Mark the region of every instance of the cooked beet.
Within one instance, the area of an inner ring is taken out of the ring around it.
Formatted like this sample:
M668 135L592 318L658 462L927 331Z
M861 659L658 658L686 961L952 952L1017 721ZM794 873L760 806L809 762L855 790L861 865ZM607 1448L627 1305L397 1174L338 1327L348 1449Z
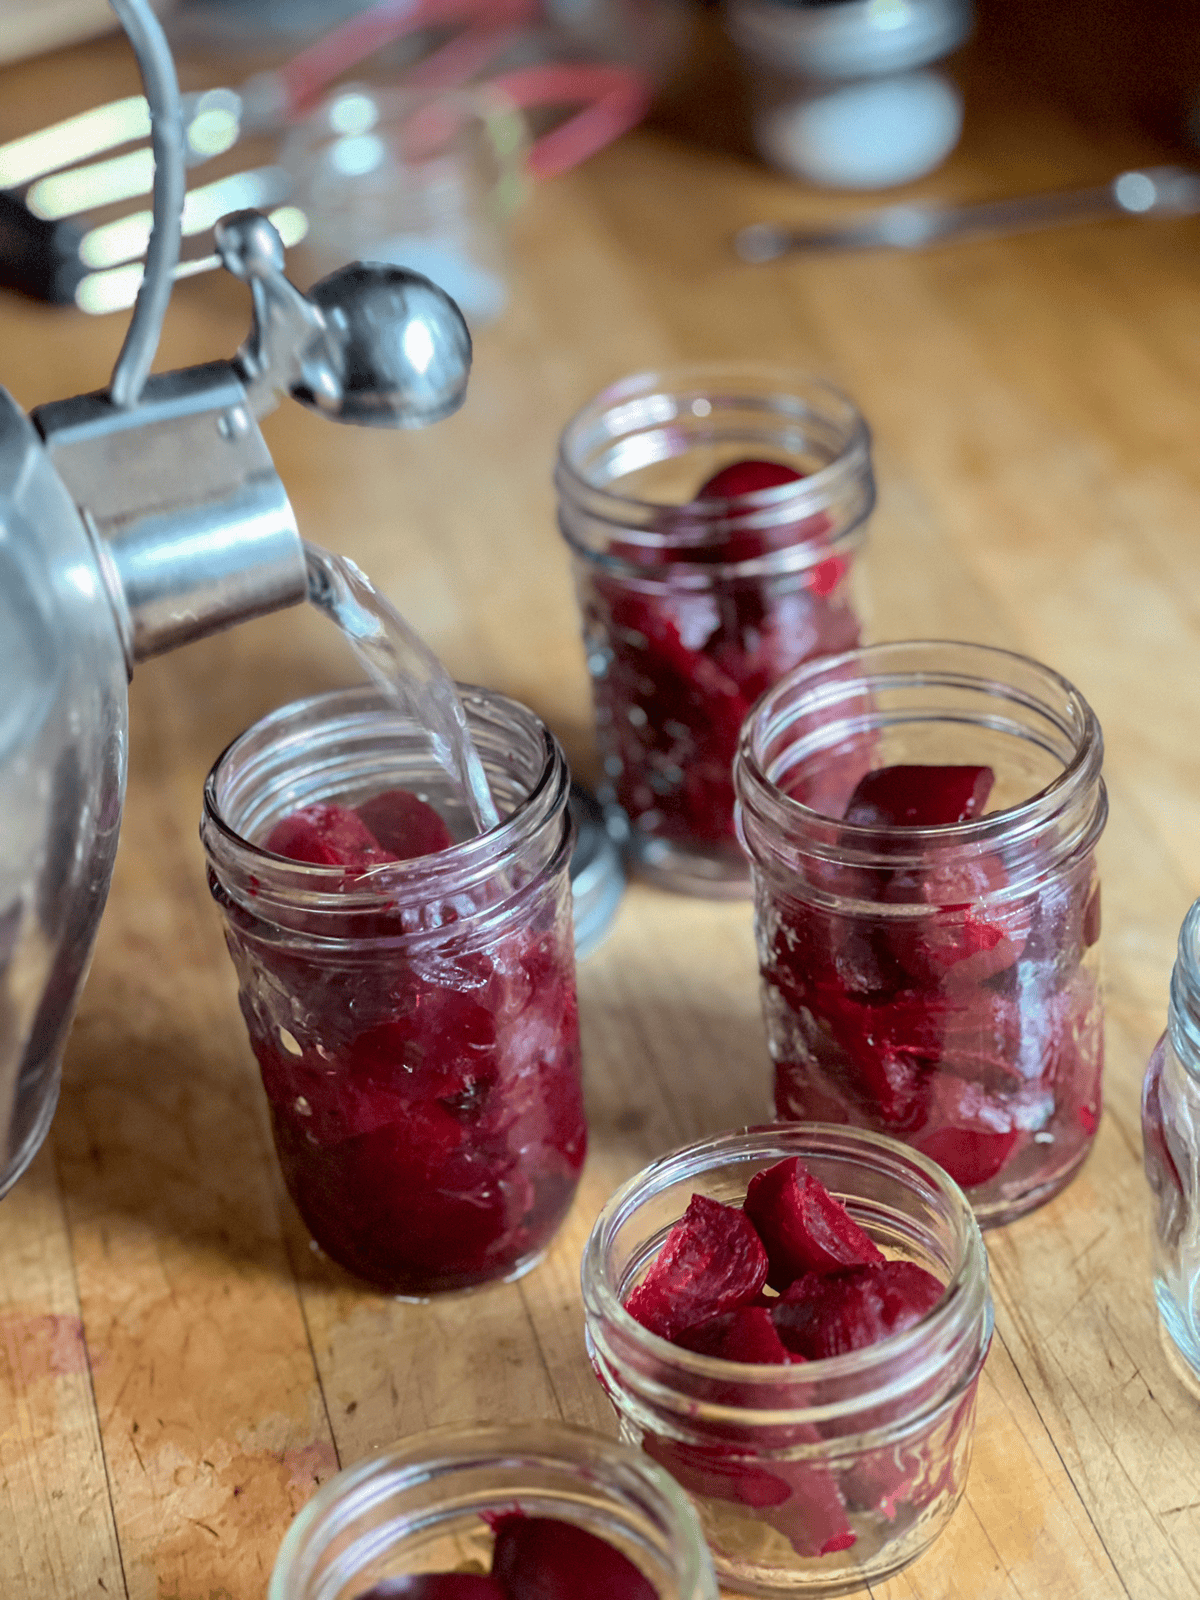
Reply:
M383 849L389 852L398 860L407 860L438 852L451 846L454 841L443 819L434 808L407 790L393 789L379 794L356 808L357 814Z
M867 773L858 783L847 806L844 819L854 824L875 827L923 827L953 825L981 816L995 781L991 767L904 764L879 768Z
M670 1341L690 1327L754 1300L767 1280L768 1256L750 1219L741 1210L701 1195L694 1195L682 1219L672 1229L645 1276L628 1297L625 1309L648 1330Z
M383 848L356 812L333 802L313 804L300 808L278 822L267 837L265 848L275 854L308 864L344 867L356 872L398 859Z
M774 1460L758 1463L738 1455L736 1447L688 1445L649 1433L643 1437L643 1449L670 1472L691 1495L722 1500L750 1507L759 1518L782 1533L801 1557L816 1557L847 1549L857 1540L849 1524L843 1499L832 1470L821 1462ZM800 1424L789 1431L794 1444L820 1444L820 1436L812 1425Z
M760 1364L788 1364L800 1359L790 1354L779 1339L768 1306L743 1306L715 1317L686 1330L675 1340L679 1345L695 1352L732 1361Z
M940 1300L944 1287L925 1269L907 1261L884 1261L829 1275L810 1272L793 1283L771 1310L781 1341L790 1350L812 1361L867 1347L918 1322Z
M528 1516L518 1513L489 1520L496 1535L491 1574L509 1600L658 1600L656 1589L633 1563L607 1541L570 1522L555 1518Z
M383 1579L354 1600L507 1600L506 1592L492 1576L472 1573L444 1572L411 1574Z
M769 1261L768 1284L782 1290L806 1272L827 1272L884 1260L880 1250L846 1210L805 1168L799 1158L792 1156L755 1175L749 1184L743 1208L763 1242Z

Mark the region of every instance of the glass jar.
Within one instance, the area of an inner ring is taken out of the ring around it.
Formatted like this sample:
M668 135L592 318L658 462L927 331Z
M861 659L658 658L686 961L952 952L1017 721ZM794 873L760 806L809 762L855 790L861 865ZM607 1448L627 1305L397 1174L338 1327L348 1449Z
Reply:
M535 1263L560 1224L576 1189L585 1151L568 864L572 846L566 761L555 739L530 710L492 691L463 689L467 715L502 821L490 832L475 836L463 802L431 755L427 732L403 718L372 688L316 696L275 711L230 744L207 777L201 830L213 896L223 910L246 1023L270 1105L276 1148L288 1190L318 1245L349 1272L411 1300L523 1273ZM355 875L339 866L314 866L273 855L261 844L276 823L299 807L334 799L351 807L393 787L412 791L438 809L458 842L441 851Z
M986 1251L965 1196L938 1166L893 1140L860 1130L815 1124L739 1130L685 1147L651 1164L614 1194L596 1222L583 1256L582 1278L588 1347L595 1370L620 1418L621 1434L669 1468L694 1499L722 1587L754 1593L835 1594L882 1580L913 1560L944 1529L965 1487L973 1434L976 1386L993 1326ZM947 1285L937 1306L908 1330L846 1354L785 1367L731 1362L694 1353L654 1336L623 1309L628 1293L696 1193L739 1206L755 1172L796 1155L889 1257L914 1261Z
M300 206L309 221L301 258L309 278L320 278L342 266L348 257L397 265L427 276L453 298L472 327L491 321L505 309L509 295L508 223L524 194L524 165L528 143L522 115L497 86L480 84L456 89L383 89L361 85L343 87L309 114L287 138L279 159L294 183L293 203Z
M736 766L740 833L754 866L758 952L778 1117L853 1123L901 1137L942 1164L966 1191L983 1225L1008 1221L1044 1202L1068 1183L1090 1150L1100 1116L1103 1039L1098 946L1100 911L1094 850L1107 816L1100 726L1082 695L1057 673L1025 657L981 646L943 641L875 645L799 669L763 698L744 729ZM932 827L871 826L843 821L849 798L868 769L909 764L990 767L995 777L989 813L960 824Z
M747 71L753 109L753 138L763 160L792 177L833 188L874 189L909 182L936 168L958 143L964 103L957 85L930 65L958 47L971 31L971 0L845 0L832 5L823 0L726 0L727 25Z
M642 871L673 889L713 895L748 893L749 871L734 834L731 768L741 723L757 696L800 661L849 649L861 636L855 572L874 495L868 428L850 399L819 379L767 367L727 364L634 375L605 390L570 422L562 435L556 472L560 528L573 553L603 773L599 794ZM745 460L777 464L802 476L749 492L697 497L715 474Z
M636 1452L588 1430L559 1423L541 1422L524 1425L449 1427L430 1430L344 1470L328 1481L297 1517L280 1548L266 1600L353 1600L386 1579L418 1573L489 1570L493 1538L485 1517L518 1511L567 1521L614 1546L647 1576L662 1600L718 1600L711 1561L690 1506L669 1476Z
M1183 1375L1195 1386L1200 1384L1200 1091L1200 904L1197 900L1186 915L1179 936L1177 956L1172 975L1167 1029L1154 1048L1145 1076L1142 1103L1144 1169L1155 1199L1152 1256L1155 1295L1162 1328L1183 1363Z

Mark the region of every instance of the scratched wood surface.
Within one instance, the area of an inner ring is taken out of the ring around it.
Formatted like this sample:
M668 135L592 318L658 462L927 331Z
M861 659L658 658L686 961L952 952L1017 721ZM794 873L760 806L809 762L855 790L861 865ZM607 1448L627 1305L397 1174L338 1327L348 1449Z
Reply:
M1107 1107L1094 1154L1072 1188L1039 1214L989 1237L997 1311L967 1495L946 1536L920 1563L875 1591L878 1600L1053 1600L1200 1596L1200 1408L1173 1375L1158 1341L1149 1286L1137 1100L1144 1061L1163 1022L1176 929L1200 882L1200 221L1109 223L904 257L825 258L746 269L727 248L734 226L764 217L833 216L851 203L791 187L744 156L726 64L710 39L655 124L535 195L516 228L514 303L480 338L469 403L457 418L421 436L337 430L291 406L266 427L306 535L352 554L396 600L458 676L504 688L544 714L585 776L592 771L587 690L566 563L554 526L550 468L558 427L596 388L626 371L681 357L766 356L824 371L856 395L875 430L880 498L870 550L874 637L953 636L1009 645L1051 662L1085 690L1104 723L1112 814L1102 853L1108 1008ZM354 677L341 642L318 617L274 617L141 667L133 684L130 789L115 883L65 1066L62 1102L45 1150L0 1209L0 1594L7 1600L259 1600L288 1520L338 1465L435 1421L560 1416L613 1429L583 1352L576 1263L592 1218L613 1185L666 1147L764 1115L769 1089L748 907L691 902L635 885L608 942L580 971L592 1150L577 1204L548 1260L522 1283L424 1308L401 1307L350 1282L316 1257L284 1197L196 835L201 780L223 743L274 704ZM1169 152L1155 127L1055 89L1057 74L1013 69L1037 60L1037 6L1013 4L1011 40L994 5L961 64L970 110L962 148L919 192L953 198L1098 179ZM0 378L26 406L106 381L124 325L3 299L0 303ZM124 47L108 40L0 73L0 139L134 86ZM176 366L233 352L248 321L245 293L229 280L187 283L173 301L159 364Z

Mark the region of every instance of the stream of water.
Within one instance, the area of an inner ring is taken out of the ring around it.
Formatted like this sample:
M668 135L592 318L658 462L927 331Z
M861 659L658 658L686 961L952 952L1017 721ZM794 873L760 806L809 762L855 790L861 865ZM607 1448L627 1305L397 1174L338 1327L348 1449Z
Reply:
M352 561L304 541L310 603L334 622L371 678L407 719L428 731L433 755L462 796L479 833L498 825L499 818L480 757L472 740L463 704L446 669L396 610Z

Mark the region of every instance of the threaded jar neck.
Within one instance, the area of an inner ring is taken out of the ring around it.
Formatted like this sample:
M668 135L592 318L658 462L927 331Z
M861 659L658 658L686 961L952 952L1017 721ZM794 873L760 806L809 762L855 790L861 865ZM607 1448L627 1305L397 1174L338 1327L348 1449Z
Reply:
M1107 818L1107 799L1101 775L1103 741L1097 717L1077 689L1053 670L1014 652L952 641L912 641L869 646L799 667L760 698L743 728L734 769L739 837L759 870L818 883L831 865L896 871L927 866L931 846L943 857L993 851L1004 861L1010 892L1022 891L1093 849ZM843 820L846 801L865 772L893 762L991 766L995 772L994 809L980 818L954 825L897 828L860 825ZM821 797L821 809L796 795Z
M531 710L493 691L459 686L469 725L501 817L499 825L479 835L459 826L460 842L429 855L376 867L348 882L344 868L301 863L271 853L263 842L280 819L305 805L336 800L349 805L387 788L404 788L432 799L449 781L432 757L426 731L407 720L372 687L329 693L282 707L240 735L219 757L205 784L201 834L212 877L230 903L259 922L274 923L308 937L345 939L378 926L380 911L412 911L401 927L411 936L443 937L449 919L458 938L487 940L497 932L532 885L567 867L574 832L567 810L569 770L559 743Z
M653 578L657 568L669 566L674 578L684 579L694 557L698 573L710 582L715 575L752 576L800 570L857 547L875 498L868 427L852 401L832 385L808 374L763 365L729 363L683 366L628 376L600 393L569 422L561 437L555 472L561 532L578 556ZM746 458L777 461L802 474L795 481L731 498L696 499L699 486L732 462ZM703 554L726 544L733 533L773 533L795 528L794 540L767 539L775 548L750 560L715 564ZM814 519L820 520L820 537L813 537Z

